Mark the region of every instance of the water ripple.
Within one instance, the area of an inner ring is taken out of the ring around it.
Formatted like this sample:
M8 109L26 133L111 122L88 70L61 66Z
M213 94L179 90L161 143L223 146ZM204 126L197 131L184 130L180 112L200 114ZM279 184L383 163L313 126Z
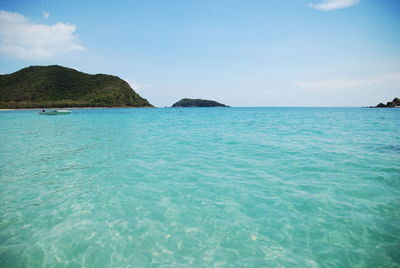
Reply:
M0 112L0 179L0 267L399 267L400 245L400 158L398 147L400 143L400 110L292 108L252 108L200 109L153 109L77 110L67 117L40 117L30 111Z

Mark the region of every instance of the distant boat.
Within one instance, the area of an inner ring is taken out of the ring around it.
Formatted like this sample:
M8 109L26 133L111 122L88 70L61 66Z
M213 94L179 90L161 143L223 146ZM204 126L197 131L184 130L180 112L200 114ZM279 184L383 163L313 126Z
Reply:
M38 113L41 115L64 115L69 114L72 112L68 110L55 110L47 111L43 110Z

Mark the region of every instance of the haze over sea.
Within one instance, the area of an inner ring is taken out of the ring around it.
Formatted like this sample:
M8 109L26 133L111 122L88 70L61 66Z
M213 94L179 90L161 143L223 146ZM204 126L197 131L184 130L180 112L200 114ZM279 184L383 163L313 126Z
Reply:
M400 109L323 108L167 108L163 109L103 109L73 110L72 114L64 116L40 116L34 111L9 111L0 113L0 267L400 267Z

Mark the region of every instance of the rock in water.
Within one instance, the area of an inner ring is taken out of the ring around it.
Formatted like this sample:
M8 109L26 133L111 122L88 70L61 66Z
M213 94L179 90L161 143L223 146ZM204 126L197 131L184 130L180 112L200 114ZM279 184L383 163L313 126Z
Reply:
M385 103L387 104L381 103L380 103L376 106L371 107L374 108L395 108L400 107L400 100L398 98L394 98L393 101L389 102Z

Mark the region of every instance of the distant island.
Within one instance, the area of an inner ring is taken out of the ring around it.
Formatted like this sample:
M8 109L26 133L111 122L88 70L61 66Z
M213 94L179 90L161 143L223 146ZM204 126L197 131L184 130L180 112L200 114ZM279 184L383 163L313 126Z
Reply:
M50 66L31 66L11 74L0 75L0 108L5 108L9 109L18 108L35 108L74 107L153 107L147 100L139 96L130 86L127 82L116 76L101 74L92 75L68 68L56 65Z
M400 108L400 100L398 98L394 98L393 101L389 102L385 103L387 104L381 103L380 103L376 106L369 107L372 108Z
M194 99L184 98L172 105L172 107L230 107L212 100L196 99Z

